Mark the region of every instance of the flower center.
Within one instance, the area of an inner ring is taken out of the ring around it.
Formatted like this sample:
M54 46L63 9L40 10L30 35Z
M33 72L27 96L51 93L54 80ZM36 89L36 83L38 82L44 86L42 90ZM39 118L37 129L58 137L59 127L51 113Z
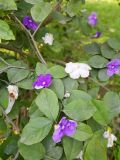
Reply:
M42 84L43 85L47 84L46 83L45 80Z

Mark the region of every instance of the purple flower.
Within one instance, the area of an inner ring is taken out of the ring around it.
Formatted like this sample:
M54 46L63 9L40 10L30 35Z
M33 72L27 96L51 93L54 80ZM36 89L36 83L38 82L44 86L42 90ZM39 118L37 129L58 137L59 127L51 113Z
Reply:
M37 29L38 25L30 16L26 16L24 17L22 22L24 26L28 29L35 30Z
M120 72L119 68L120 70L120 59L114 59L110 61L107 65L107 74L108 76L112 76L114 74L118 74Z
M96 12L92 12L88 17L88 24L92 26L96 26L97 22L97 16Z
M53 138L52 136L54 142L57 143L61 141L62 137L66 135L66 136L70 136L70 137L74 135L76 131L77 123L78 122L74 122L76 121L66 119L66 117L64 117L60 120L59 124L55 125L55 130L53 134Z
M101 36L101 32L97 31L92 37L93 38L99 38Z
M37 78L37 79L34 83L33 81L33 86L35 89L48 88L52 83L52 78L51 74L47 74L43 75L45 74L40 74Z

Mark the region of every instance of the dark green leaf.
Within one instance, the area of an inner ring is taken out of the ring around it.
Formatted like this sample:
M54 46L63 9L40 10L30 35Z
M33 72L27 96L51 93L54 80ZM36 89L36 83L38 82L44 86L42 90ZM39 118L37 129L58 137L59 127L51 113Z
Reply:
M120 50L120 40L119 40L115 38L112 38L107 41L107 42L110 47L117 50Z

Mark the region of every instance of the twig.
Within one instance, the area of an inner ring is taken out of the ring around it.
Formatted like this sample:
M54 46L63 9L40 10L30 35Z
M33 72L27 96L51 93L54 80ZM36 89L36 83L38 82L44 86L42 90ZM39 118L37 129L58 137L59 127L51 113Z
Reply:
M26 28L16 16L12 14L12 15L14 18L25 32L28 34L34 47L34 51L35 50L39 60L44 64L47 65L39 50L34 39L34 38L29 30L27 29Z
M9 63L8 63L1 57L0 56L0 60L7 65L9 65Z
M19 155L19 151L18 150L13 160L17 160Z
M66 65L66 62L59 60L53 59L49 59L51 62L64 66Z
M88 78L103 88L108 91L112 91L110 89L106 87L102 84L96 80L91 77Z
M12 125L12 127L16 129L17 131L18 129L16 125L15 125L9 117L5 112L3 108L3 107L0 106L0 108L3 114L6 118L7 122Z
M23 51L17 48L12 47L7 45L1 44L0 43L0 48L4 49L15 52L16 53L18 53L23 56L26 55L26 52Z

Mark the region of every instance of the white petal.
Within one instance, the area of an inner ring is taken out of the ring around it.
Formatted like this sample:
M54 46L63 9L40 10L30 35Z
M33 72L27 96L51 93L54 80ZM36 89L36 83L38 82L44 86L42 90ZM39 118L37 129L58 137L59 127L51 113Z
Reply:
M6 115L7 114L11 111L13 106L15 102L15 99L14 99L10 97L9 96L8 106L6 110L5 111Z
M65 98L69 98L70 96L70 94L67 90L64 96Z
M80 75L78 71L73 71L75 72L70 73L70 77L73 79L77 79L81 76Z
M105 131L103 135L104 138L109 138L110 135L109 131Z
M10 85L7 87L9 94L9 96L12 94L16 100L18 98L18 94L19 90L18 91L18 86L14 85ZM13 97L12 96L12 98L13 98Z
M53 39L54 41L53 35L50 33L46 33L44 38L43 36L42 38L45 44L47 44L52 45L53 43Z

